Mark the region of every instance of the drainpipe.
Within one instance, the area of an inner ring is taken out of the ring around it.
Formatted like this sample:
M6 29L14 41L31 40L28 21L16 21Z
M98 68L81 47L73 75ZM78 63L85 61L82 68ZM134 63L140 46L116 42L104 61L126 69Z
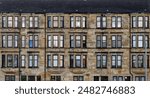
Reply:
M21 18L20 20L21 16L21 9L19 13L19 19L18 17L19 23L19 67L18 65L19 69L19 81L21 81Z
M130 44L129 48L129 73L131 74L131 78L133 82L133 77L134 79L131 66L131 44ZM129 34L130 32L129 40L129 44L130 42L131 43L131 35L132 37L131 30L131 14L129 12L128 16L129 14L129 20L130 18L129 23Z
M45 54L44 61L44 81L46 81L46 22L47 24L46 19L46 13L44 9L44 16L45 20L44 27L45 38L44 51L44 56Z

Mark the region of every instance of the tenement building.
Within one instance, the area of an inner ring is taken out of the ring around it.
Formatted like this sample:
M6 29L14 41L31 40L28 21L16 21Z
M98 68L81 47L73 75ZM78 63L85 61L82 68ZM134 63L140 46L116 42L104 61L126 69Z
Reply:
M150 41L150 0L0 0L0 80L3 81L139 81L150 80Z

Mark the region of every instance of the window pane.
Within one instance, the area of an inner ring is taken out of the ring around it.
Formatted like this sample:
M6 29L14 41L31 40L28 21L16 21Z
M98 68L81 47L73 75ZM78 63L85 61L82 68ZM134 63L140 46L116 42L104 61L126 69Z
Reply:
M75 62L76 66L77 67L81 67L81 56L76 56L76 64Z
M64 47L64 36L60 36L60 44L59 42L60 47Z
M47 58L47 65L48 67L52 67L51 60L51 55L48 55Z
M15 40L14 47L18 47L18 35L13 36L15 37Z
M34 47L38 47L38 35L35 35L34 38Z
M82 27L85 28L86 26L86 17L82 17Z
M122 18L120 17L118 17L117 23L118 21L117 26L118 28L122 27Z
M26 40L25 36L22 36L22 47L25 47L26 41Z
M60 55L60 65L58 66L63 67L64 65L64 56L62 55Z
M53 17L53 27L58 27L58 17Z
M137 22L136 17L132 17L132 27L137 27Z
M30 17L29 20L29 27L31 27L32 29L33 25L33 17Z
M99 28L101 27L100 17L96 17L98 18L95 20L97 20L97 24L96 24L98 29Z
M6 42L6 36L4 34L2 37L2 47L7 47Z
M37 67L38 65L38 56L36 54L34 57L34 67Z
M23 54L21 57L21 66L24 67L25 67L25 56Z
M34 27L38 27L39 25L39 18L38 17L34 17Z
M12 17L8 17L8 27L12 27L13 25L12 21Z
M112 17L112 27L115 28L116 26L116 17Z
M74 26L74 17L72 16L70 18L71 24L70 25L72 29Z
M143 17L138 17L138 27L143 27Z
M8 36L8 47L12 47L12 36Z
M2 27L7 27L7 17L3 16L2 19Z
M18 27L18 17L15 17L14 20L14 27Z
M81 27L81 17L76 17L76 27Z
M32 48L33 48L33 36L29 36L29 47Z
M18 67L18 55L15 55L14 58L14 67Z
M33 60L32 56L29 56L29 67L32 67L33 65Z
M53 55L53 65L54 67L58 67L58 56L57 55Z
M134 36L136 35L132 36L132 47L136 47L136 36Z
M138 36L138 47L143 47L143 36Z
M75 46L74 37L72 34L70 37L70 47L73 48Z
M76 47L81 47L81 36L76 36Z
M58 47L58 36L53 36L53 47Z
M48 39L48 47L51 47L51 36L49 35L47 39Z
M26 18L24 17L22 17L22 27L26 27Z
M64 26L64 17L62 15L60 18L60 27L63 28Z
M13 67L13 56L11 55L7 55L7 66L9 67Z
M52 23L51 20L51 16L49 16L47 17L48 23L47 22L48 28L50 28Z

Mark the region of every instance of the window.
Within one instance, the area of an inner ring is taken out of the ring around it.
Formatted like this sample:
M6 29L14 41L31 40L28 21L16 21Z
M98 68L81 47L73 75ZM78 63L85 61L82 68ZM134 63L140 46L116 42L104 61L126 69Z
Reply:
M49 47L53 46L51 45L52 41L52 39L50 35L48 35L47 38L48 42L47 40L48 44L48 48Z
M149 26L149 17L147 16L137 16L139 17L135 16L132 16L132 28L143 28L141 27L148 28Z
M121 48L122 46L122 36L120 35L112 35L112 48Z
M54 54L52 55L47 55L47 67L51 67L52 68L57 67L61 68L59 67L64 67L64 55L60 55Z
M50 48L59 48L57 47L62 48L64 47L64 36L62 35L48 35L47 38L47 47ZM53 42L53 43L52 44L52 42Z
M149 36L147 35L132 35L132 48L138 48L136 47L140 48L144 48L146 44L146 47L149 47Z
M29 47L32 48L33 48L33 36L29 36Z
M23 34L22 39L22 44L21 44L23 48L26 46L26 38Z
M143 47L143 36L138 36L138 47Z
M113 76L113 81L123 81L123 76Z
M13 63L14 67L18 67L18 63L19 59L18 61L18 55L14 55L14 62L13 60L14 65Z
M38 45L38 35L34 35L34 47L36 47L37 49Z
M86 35L70 35L70 47L72 48L76 48L74 47L79 48L86 48L87 47L86 42L86 38L87 40Z
M96 20L97 20L96 24L97 28L106 28L107 26L107 18L104 16L98 16Z
M132 55L132 67L135 68L144 68L145 67L144 64L144 55L140 54L142 55ZM149 56L147 56L147 67L149 67Z
M12 17L8 17L8 27L13 27L13 20L12 22L13 18Z
M6 36L4 35L2 35L2 47L7 47L7 43Z
M64 56L62 55L60 55L60 56L59 60L60 58L59 66L62 67L64 66Z
M107 46L107 36L105 35L97 35L96 38L96 47L99 48L106 48Z
M29 55L29 68L34 68L38 67L38 55Z
M26 81L27 79L28 78L24 75L21 75L21 81Z
M52 67L51 59L51 55L47 55L47 65L48 67Z
M135 76L135 81L145 81L145 79L146 81L145 76Z
M81 27L81 17L76 17L76 27Z
M94 81L108 81L108 76L94 76Z
M86 17L82 17L82 27L85 28L86 28L86 19L87 21Z
M73 56L75 55L70 55L70 67L73 68L86 68L87 62L87 56L85 55L77 55ZM75 58L74 59L74 57L75 57Z
M53 27L51 26L52 22L51 20L51 16L48 16L47 19L48 22L47 23L48 28L49 28Z
M38 35L30 35L29 38L29 48L37 48L38 46Z
M60 48L64 47L64 36L61 35L59 41L60 39L59 46L60 47L62 47Z
M111 56L112 64L112 68L121 68L122 66L122 55L113 55Z
M2 27L5 28L7 27L7 17L3 16L2 19Z
M14 27L17 28L18 26L18 17L14 17Z
M26 27L26 17L24 15L22 18L22 24L21 25L23 28Z
M34 26L35 28L39 27L39 17L35 16L37 17L34 17Z
M113 16L112 19L112 28L121 28L122 26L122 17L120 16Z
M56 67L58 66L58 55L53 55L53 66Z
M7 55L7 67L13 67L13 56L11 55Z
M84 76L73 76L73 81L84 81Z
M75 20L74 22L74 17L72 15L70 18L70 27L72 28L76 27L74 25Z
M5 59L6 61L5 55L2 55L2 68L5 67L6 67L6 66Z
M25 55L22 55L21 58L21 67L25 67Z
M64 26L64 17L62 15L60 18L60 24L59 24L62 29Z
M58 47L58 36L53 36L53 47Z
M76 47L81 47L81 36L76 36L76 41L75 44L76 42Z
M28 76L28 81L35 81L35 76Z
M96 60L97 61L96 66L98 68L107 68L107 55L105 54L100 54L102 55L97 55Z
M12 44L13 40L12 42L13 38L12 36L7 36L8 43L7 44L8 47L12 47Z
M58 76L54 75L50 77L50 81L61 81L61 76Z
M12 55L10 54L6 55L2 54L2 67L6 68L5 67L13 68L17 68L18 66L19 58L17 54Z
M85 16L81 17L79 16L74 16L76 17L71 16L70 19L70 27L72 28L76 27L77 28L86 28L86 20L87 20Z
M30 17L29 20L29 27L32 28L33 26L33 17Z
M75 65L76 67L80 67L81 65L81 56L77 56L79 55L75 56Z
M15 35L14 38L14 47L18 47L18 35Z
M58 25L59 19L59 18L55 16L53 18L53 26L54 28L60 26Z
M15 75L5 75L5 81L15 81Z

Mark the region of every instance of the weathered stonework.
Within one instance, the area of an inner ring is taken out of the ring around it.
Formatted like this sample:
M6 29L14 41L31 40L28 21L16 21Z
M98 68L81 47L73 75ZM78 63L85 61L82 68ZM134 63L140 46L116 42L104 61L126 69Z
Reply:
M2 34L16 33L17 32L21 35L25 35L26 37L26 46L25 48L21 48L21 55L25 55L26 57L26 64L25 68L21 68L21 75L30 75L41 76L41 80L50 80L50 76L53 75L60 75L62 80L65 81L71 81L73 80L73 76L77 75L78 76L84 76L84 80L87 81L91 81L93 80L93 76L108 76L108 80L110 80L111 81L113 76L130 76L131 80L135 80L135 76L143 76L145 75L144 68L132 68L131 65L131 54L133 53L140 52L145 53L144 48L137 48L135 49L131 48L131 33L133 32L138 33L143 32L147 33L150 38L149 29L149 28L145 29L141 28L131 28L131 17L134 16L150 16L150 14L141 13L141 14L138 13L124 14L108 13L104 14L107 18L107 29L97 29L96 26L96 17L101 15L103 13L93 13L81 14L73 13L69 14L59 13L48 13L44 14L26 13L1 13L0 16L0 39L2 39ZM26 16L26 28L2 28L2 16L18 16L20 19L22 16ZM82 49L80 48L71 49L70 46L70 34L80 34L84 32L87 36L87 48ZM47 68L47 55L52 53L63 54L64 54L64 68ZM72 53L73 54L86 54L87 56L87 68L70 68L70 60L69 62L70 57L68 56ZM47 48L47 34L63 34L64 36L64 48ZM70 28L70 16L86 16L87 18L87 27L83 29L77 28ZM64 16L64 28L47 28L47 16ZM104 69L96 68L96 54L100 52L104 52L108 54L107 67L108 68ZM19 68L0 68L0 79L1 81L5 80L5 75L15 75L17 82L19 79ZM111 68L111 55L114 53L119 53L123 56L122 61L122 68ZM96 46L96 35L101 35L99 34L107 35L107 48L101 49L97 49ZM2 54L19 54L19 48L3 48L2 45L2 40L0 40L0 66L2 63ZM28 68L28 53L35 53L39 55L38 62L38 68ZM122 35L122 48L111 48L111 36L114 35ZM39 36L39 47L37 48L29 48L28 42L29 38L29 35L33 34L33 33ZM116 29L118 28L111 28L111 17L114 16L122 16L122 28ZM38 16L39 18L39 28L31 29L29 27L29 17L32 16ZM147 69L148 75L148 80L150 80L150 70L149 68ZM150 55L149 53L150 49L148 47L147 52L148 50L148 55ZM21 40L18 42L21 43Z

